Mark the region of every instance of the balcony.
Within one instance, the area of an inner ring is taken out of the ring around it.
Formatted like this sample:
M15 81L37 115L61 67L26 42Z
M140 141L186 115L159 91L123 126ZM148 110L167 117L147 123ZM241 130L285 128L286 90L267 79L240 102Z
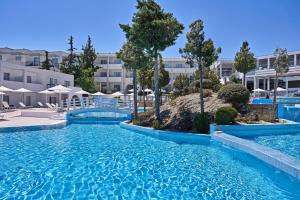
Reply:
M5 80L5 79L3 80L8 81L21 82L23 82L23 77L10 77L10 78Z

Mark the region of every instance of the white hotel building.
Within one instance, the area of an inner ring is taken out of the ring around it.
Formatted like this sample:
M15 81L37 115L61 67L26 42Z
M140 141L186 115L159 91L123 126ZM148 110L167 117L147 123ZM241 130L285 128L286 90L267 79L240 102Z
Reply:
M64 54L63 52L52 52L48 54L50 58L55 67L55 70L45 70L39 69L43 60L44 62L45 56L44 51L31 51L23 49L17 50L6 48L0 48L0 86L4 86L14 90L24 88L31 90L34 93L28 93L24 94L24 103L28 106L32 106L36 105L37 101L46 102L45 95L36 93L59 84L64 85L70 87L74 86L74 79L73 75L64 74L59 72L58 68ZM13 92L7 92L3 96L3 100L8 102L11 105L18 106L18 103L23 100L22 94ZM53 102L53 103L57 102L57 95L48 95L48 101Z
M126 70L123 66L121 60L117 59L116 54L112 53L104 54L100 53L97 57L95 64L101 68L95 73L95 79L96 85L98 90L105 93L112 93L116 91L121 91L127 93L132 87L132 73L130 70ZM165 69L169 72L170 78L170 84L166 88L169 90L171 90L174 81L176 77L180 74L186 74L191 80L193 77L193 75L196 70L195 68L191 68L188 64L186 64L185 60L180 58L164 58L163 61L165 65Z
M256 68L254 71L247 73L246 77L247 87L251 90L259 88L270 91L270 90L274 89L274 85L275 73L273 65L275 59L273 55L262 56L256 57ZM300 91L300 51L293 51L288 53L289 57L289 69L288 73L280 75L278 79L279 79L279 86L288 90L289 96L296 92Z
M73 76L65 74L59 72L59 66L64 56L68 56L66 52L59 51L53 52L49 52L49 58L54 66L54 70L43 70L39 68L45 59L45 51L41 50L14 49L6 48L0 48L0 85L13 89L18 89L22 87L35 91L41 91L58 84L74 87L74 83ZM98 53L95 63L99 68L94 77L96 84L96 89L105 93L112 93L118 91L125 93L132 88L132 72L124 68L121 60L117 58L115 53ZM166 88L167 90L171 91L175 78L180 74L185 74L193 81L193 75L197 68L192 68L181 58L164 58L165 69L169 72L170 78L170 83ZM35 105L38 100L44 102L42 95L27 93L25 99L26 105ZM8 101L12 105L17 105L20 100L17 96L21 96L18 94L11 93L8 95L4 95L4 101ZM53 97L47 100L49 100L56 103L56 97Z

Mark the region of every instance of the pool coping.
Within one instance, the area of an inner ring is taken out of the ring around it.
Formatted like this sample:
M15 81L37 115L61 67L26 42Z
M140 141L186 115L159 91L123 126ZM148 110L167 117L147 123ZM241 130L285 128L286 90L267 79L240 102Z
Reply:
M221 131L216 131L211 135L212 139L213 139L231 147L238 149L247 153L273 166L274 167L279 169L300 180L300 160L296 158L283 153L279 151L259 144L254 142L231 135L225 133Z
M12 132L23 131L32 131L41 130L58 129L63 128L67 126L67 120L63 120L49 124L32 125L24 126L14 126L0 127L0 133Z
M266 124L247 124L227 125L221 125L211 124L210 127L210 133L212 134L216 131L221 131L234 136L240 137L270 135L278 135L282 134L283 129L285 133L289 134L297 132L300 128L300 123L288 120L286 120L290 123L280 124L272 124L274 123Z
M211 135L207 134L194 133L190 132L170 131L155 129L150 127L146 127L130 124L129 125L130 120L127 120L120 123L120 127L129 130L133 131L142 132L147 135L150 136L160 139L164 139L165 140L182 142L195 143L203 143L203 141L210 142L211 138Z

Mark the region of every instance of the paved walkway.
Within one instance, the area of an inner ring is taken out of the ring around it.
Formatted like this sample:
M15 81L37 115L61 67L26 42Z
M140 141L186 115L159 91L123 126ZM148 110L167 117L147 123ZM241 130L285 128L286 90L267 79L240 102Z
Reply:
M7 127L13 127L26 126L45 125L57 124L58 123L66 121L64 120L53 119L47 118L27 117L22 117L21 115L21 111L23 110L17 109L19 110L12 111L8 111L4 113L0 113L4 115L4 119L0 119L0 128ZM47 109L43 108L35 108L33 109L26 109L26 111L31 111L29 110L36 111L41 111L48 112L52 112Z

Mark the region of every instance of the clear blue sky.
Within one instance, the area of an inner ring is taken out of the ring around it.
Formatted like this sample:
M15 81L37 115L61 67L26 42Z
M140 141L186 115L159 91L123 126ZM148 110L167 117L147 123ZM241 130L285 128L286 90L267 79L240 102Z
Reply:
M0 17L1 21L0 36L0 47L57 50L65 50L68 48L67 43L67 38L72 34L75 38L75 45L79 50L86 41L87 35L91 35L95 47L98 52L116 52L120 47L124 41L124 35L117 24L122 23L129 23L135 10L136 0L85 0L0 0ZM159 3L166 11L174 13L174 15L185 27L184 33L178 39L175 45L167 49L163 54L165 57L179 57L178 49L184 45L185 41L185 34L188 30L188 26L193 20L201 18L205 24L206 37L212 38L217 46L222 47L222 51L221 58L233 58L236 52L244 39L249 41L252 51L257 55L271 54L276 47L284 47L290 50L300 50L300 0L294 0L182 0L158 0Z

